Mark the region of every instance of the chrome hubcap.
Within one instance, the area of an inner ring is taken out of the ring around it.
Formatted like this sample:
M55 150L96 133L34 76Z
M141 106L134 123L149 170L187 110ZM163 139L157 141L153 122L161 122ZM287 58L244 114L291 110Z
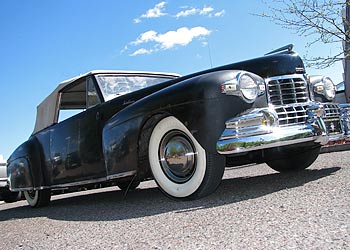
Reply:
M34 199L36 194L36 191L34 190L30 190L32 191L27 191L28 196L32 199Z
M196 153L194 147L192 144L190 139L187 135L180 131L171 131L163 137L159 150L159 157L161 166L163 171L168 178L173 181L177 183L184 183L188 181L193 175L196 169L196 159L197 151Z

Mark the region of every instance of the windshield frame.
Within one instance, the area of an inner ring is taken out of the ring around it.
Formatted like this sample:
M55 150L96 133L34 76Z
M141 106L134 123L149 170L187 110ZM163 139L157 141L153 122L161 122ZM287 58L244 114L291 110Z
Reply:
M177 78L181 75L156 74L144 74L146 73L138 74L132 73L127 74L121 73L104 73L100 74L96 74L95 77L97 85L103 98L103 101L106 102L127 94L134 92L153 86L160 84L164 82L172 80ZM105 86L103 86L102 77L129 78L153 78L154 80L159 79L165 79L163 80L158 82L147 86L135 89L132 90L128 92L111 94L106 93Z

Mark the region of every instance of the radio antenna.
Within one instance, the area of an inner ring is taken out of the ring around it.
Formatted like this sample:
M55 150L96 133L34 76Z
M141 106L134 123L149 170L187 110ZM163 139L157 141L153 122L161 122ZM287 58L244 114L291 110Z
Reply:
M211 55L211 51L209 43L209 41L207 38L207 44L209 57L210 63L211 68L213 68L212 59Z

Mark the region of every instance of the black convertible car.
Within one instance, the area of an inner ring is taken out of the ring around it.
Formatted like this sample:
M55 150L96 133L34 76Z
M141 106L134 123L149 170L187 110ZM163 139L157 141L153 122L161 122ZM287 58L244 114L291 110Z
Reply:
M184 76L168 73L110 71L93 71L61 83L37 108L37 117L34 131L30 138L15 150L8 161L8 182L11 191L23 191L30 206L37 207L48 204L52 190L112 182L125 190L136 188L141 181L154 179L165 194L176 199L196 199L213 193L221 181L225 167L264 162L277 171L284 172L302 170L311 165L319 155L321 146L332 141L332 145L348 137L349 119L348 105L315 102L313 91L307 79L302 59L292 50L292 46L287 46L263 57L224 66ZM326 88L319 88L319 94L327 95Z

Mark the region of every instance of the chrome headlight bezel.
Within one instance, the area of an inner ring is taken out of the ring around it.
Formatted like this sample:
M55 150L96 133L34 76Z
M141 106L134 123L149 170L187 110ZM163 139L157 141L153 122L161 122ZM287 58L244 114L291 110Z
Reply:
M256 100L259 95L265 94L265 84L263 79L255 74L244 71L236 72L233 78L221 84L221 93L228 95L233 95L241 97L244 101L248 103L252 103Z
M314 83L313 89L314 93L316 93L320 95L323 95L327 100L332 101L335 97L336 91L336 87L332 80L331 81L330 77L323 77L321 81L315 84Z

